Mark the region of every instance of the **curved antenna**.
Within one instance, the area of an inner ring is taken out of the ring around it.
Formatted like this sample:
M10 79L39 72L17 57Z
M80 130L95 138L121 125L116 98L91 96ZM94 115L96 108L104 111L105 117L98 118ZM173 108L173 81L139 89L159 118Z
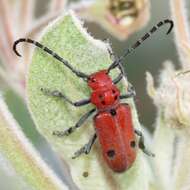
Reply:
M173 21L168 19L164 19L166 20L161 21L156 25L152 27L152 29L143 36L130 47L128 48L120 58L112 63L108 69L108 73L109 72L120 64L126 56L127 56L131 53L138 47L147 39L152 36L152 34L156 32L160 27L166 24L170 24L170 26L166 34L168 35L172 30L174 25Z
M182 71L178 73L177 73L175 77L180 77L178 76L189 74L190 72L190 70L184 70L186 71Z
M61 62L67 67L75 74L79 77L84 79L85 80L86 80L90 77L89 76L73 68L69 63L69 62L64 59L56 53L52 51L52 50L38 42L31 39L23 38L19 39L14 42L13 48L13 52L14 51L16 55L21 57L21 55L17 50L17 45L22 42L26 42L32 44L33 44L37 47L41 49L53 57L57 60Z

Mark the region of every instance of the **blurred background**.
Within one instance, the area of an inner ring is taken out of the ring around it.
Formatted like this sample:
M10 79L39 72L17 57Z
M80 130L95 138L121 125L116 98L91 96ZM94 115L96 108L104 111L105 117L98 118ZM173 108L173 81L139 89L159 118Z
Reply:
M174 42L172 33L167 36L165 34L167 30L167 27L163 27L159 32L154 35L148 40L139 48L125 60L126 64L125 68L128 75L128 78L135 88L137 93L136 102L138 112L141 123L152 133L154 130L154 126L156 111L152 101L148 96L146 92L145 72L150 71L156 80L159 78L159 73L163 67L163 63L167 60L171 60L176 67L178 67L178 63L179 61ZM55 169L62 179L64 178L64 174L61 170L60 160L53 154L51 149L44 138L36 131L35 126L31 119L30 115L25 105L20 97L16 95L13 91L7 90L5 94L5 98L9 108L18 122L22 128L27 137L31 140L35 147L39 150L41 155L50 166ZM147 25L132 35L125 41L120 41L111 35L103 29L98 25L94 23L84 23L90 33L96 38L100 39L104 39L109 38L112 45L113 51L118 55L122 55L125 49L131 45L145 33L155 24L162 20L170 17L169 1L161 0L157 1L153 0L151 2L151 15L150 20ZM36 2L37 9L36 13L36 17L38 17L44 13L48 7L48 0L41 0ZM3 189L10 189L9 183L5 185ZM3 179L3 176L0 176L0 179Z

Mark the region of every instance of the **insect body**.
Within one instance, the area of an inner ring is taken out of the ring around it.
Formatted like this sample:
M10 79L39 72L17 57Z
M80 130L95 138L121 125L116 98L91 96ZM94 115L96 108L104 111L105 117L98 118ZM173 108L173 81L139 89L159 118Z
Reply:
M171 24L167 34L173 29L173 22L170 20L165 20L160 22L155 26L132 46L125 51L124 55L118 58L114 56L113 63L107 69L95 72L89 75L75 69L67 61L45 46L31 39L20 39L14 42L13 49L18 56L20 56L16 48L19 42L25 42L33 44L47 53L62 63L76 75L84 80L88 85L91 90L91 98L74 102L67 97L61 92L57 90L51 90L43 88L41 90L46 95L63 99L68 103L76 107L84 106L90 103L94 105L94 108L89 111L81 117L74 127L71 127L64 131L54 131L52 135L61 136L67 136L83 125L87 118L96 112L94 119L95 134L91 138L88 143L84 145L81 149L74 153L73 159L84 153L87 154L89 153L97 137L98 137L104 159L111 169L116 172L122 172L128 169L133 163L135 161L137 146L143 150L143 152L150 156L154 155L145 149L143 134L133 127L131 109L129 105L122 102L119 100L132 97L136 94L131 87L126 94L121 95L119 90L116 85L124 77L124 73L122 65L123 63L123 59L135 49L161 26L165 24ZM120 72L116 78L112 79L109 75L110 71L115 68L119 68ZM137 145L136 134L140 137ZM109 49L110 56L114 55Z
M130 107L126 104L121 104L119 99L125 98L120 95L119 90L108 75L107 70L102 70L90 76L88 84L92 91L91 98L91 103L95 105L98 111L94 118L94 124L97 136L101 145L104 158L108 164L114 171L121 172L127 169L132 164L136 157L136 148L135 146L136 142L135 138L133 124L132 126ZM126 96L130 97L134 95L133 90Z

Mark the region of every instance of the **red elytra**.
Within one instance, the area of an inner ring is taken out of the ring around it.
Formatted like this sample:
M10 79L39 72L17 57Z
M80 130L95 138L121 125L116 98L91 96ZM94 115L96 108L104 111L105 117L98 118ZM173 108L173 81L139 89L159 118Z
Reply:
M132 120L131 110L128 104L118 104L118 105L115 110L116 112L114 118L108 111L100 112L94 117L94 122L97 135L99 139L100 145L101 143L102 153L104 158L111 169L116 172L122 172L131 167L136 157L136 141Z
M81 117L74 127L71 127L63 132L55 131L54 130L53 135L62 136L71 134L73 131L82 126L86 119L96 111L98 112L94 117L95 134L90 141L74 154L73 159L84 153L87 154L90 152L91 148L97 136L101 146L103 157L106 162L111 169L116 172L123 172L130 168L134 162L136 157L137 145L135 134L140 135L139 146L147 155L153 156L153 154L147 151L144 144L144 139L142 133L133 127L131 109L128 104L119 102L121 99L133 97L135 92L131 89L124 95L120 95L120 91L116 85L124 76L123 66L122 68L123 59L135 49L141 45L143 41L149 38L157 29L165 24L170 24L170 27L166 34L170 33L173 27L173 21L167 19L162 21L161 21L132 46L125 51L124 55L119 58L115 57L113 62L108 69L102 70L89 75L88 75L73 68L71 64L52 50L38 42L30 39L22 38L14 42L13 49L18 56L21 56L16 49L17 45L21 42L26 42L34 45L41 49L63 64L68 68L76 75L84 80L88 85L91 90L91 98L75 102L71 100L62 93L56 90L52 91L47 89L41 88L42 92L49 96L58 97L63 99L70 104L77 107L92 103L95 107ZM113 80L109 75L110 71L115 68L119 68L120 74ZM109 50L110 56L114 55Z

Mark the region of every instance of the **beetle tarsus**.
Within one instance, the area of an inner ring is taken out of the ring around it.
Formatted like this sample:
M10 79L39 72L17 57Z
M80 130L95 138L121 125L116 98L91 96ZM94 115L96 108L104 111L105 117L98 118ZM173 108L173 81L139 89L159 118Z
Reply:
M68 136L72 133L78 128L82 126L84 123L96 110L94 107L93 109L92 109L83 115L82 116L79 120L75 125L75 126L69 128L64 131L55 131L51 134L59 137Z
M140 137L139 142L139 148L147 155L151 157L155 157L155 154L150 152L150 151L146 149L144 142L144 137L141 131L140 131L136 129L135 128L135 133Z
M126 94L120 95L120 99L124 99L131 98L137 95L136 94L136 93L132 85L130 84L128 88L128 93Z
M53 131L52 135L59 137L69 136L69 135L76 129L72 127L64 131Z
M84 146L74 153L74 156L71 158L74 159L78 157L82 154L89 154L90 150L91 150L92 146L94 143L97 137L97 136L95 133L91 139L90 139L88 143L84 145Z
M61 92L57 90L49 91L51 90L44 88L39 89L46 95L56 97L61 98L68 102L70 104L76 107L83 106L90 103L90 99L85 99L78 101L74 102L71 100Z

